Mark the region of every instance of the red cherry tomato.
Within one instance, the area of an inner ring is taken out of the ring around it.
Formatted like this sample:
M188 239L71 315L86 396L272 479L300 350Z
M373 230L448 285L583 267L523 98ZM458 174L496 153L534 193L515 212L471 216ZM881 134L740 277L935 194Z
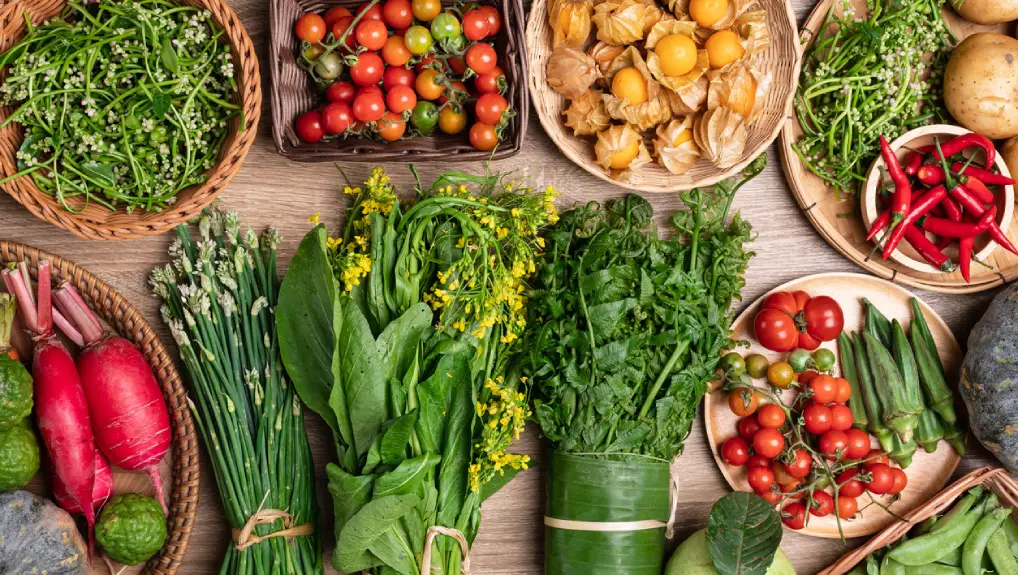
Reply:
M450 82L452 89L445 89L436 101L437 105L442 106L451 99L455 99L460 102L463 102L468 95L465 84L461 81L456 80Z
M824 491L814 491L810 505L810 511L812 515L819 517L825 517L834 511L834 501L832 496L828 493Z
M777 505L782 499L782 495L779 491L769 490L767 491L759 492L756 494L772 505Z
M461 75L466 72L467 66L463 58L456 56L452 56L446 61L450 69L457 74Z
M387 112L378 124L377 130L382 139L388 142L392 142L401 138L405 132L406 128L406 122L402 120L401 116L392 112Z
M320 43L325 37L327 29L325 20L317 14L312 13L308 13L299 17L295 24L295 33L298 39L314 44Z
M892 472L894 476L893 487L887 491L887 494L893 495L897 495L907 486L908 480L906 473L902 470L898 468L892 468Z
M760 408L757 414L757 419L762 427L777 429L784 425L786 418L786 414L782 408L775 404L766 404Z
M469 140L471 144L475 149L483 151L489 151L495 148L500 141L494 126L480 122L476 122L470 129L469 136Z
M831 430L834 430L844 432L852 428L854 422L851 410L846 406L842 404L833 404L830 408L832 416Z
M878 463L882 463L888 465L890 464L889 455L878 449L870 449L863 458L865 460L864 467Z
M382 49L386 44L388 37L388 31L384 23L379 20L362 20L357 26L355 30L355 37L357 44L371 51L377 51Z
M819 373L815 371L811 370L807 370L802 373L798 374L796 379L802 386L808 385L811 380L819 375Z
M785 445L785 440L781 433L775 429L765 428L756 433L753 439L753 447L756 453L772 459L780 455Z
M724 442L721 449L722 457L729 465L741 466L747 463L749 459L749 447L746 441L739 437L734 437Z
M464 14L462 24L463 32L467 39L473 41L478 41L488 36L490 32L490 27L486 16L478 9L468 11Z
M342 102L333 102L324 107L322 113L324 130L331 135L336 135L341 134L347 130L354 121L352 110L349 104Z
M759 492L768 491L774 484L775 480L773 472L769 468L763 467L757 467L749 470L748 475L748 483L753 490Z
M786 504L781 511L782 521L788 527L794 530L800 530L804 528L806 523L806 509L804 505L797 502Z
M852 391L850 382L843 378L836 378L837 389L835 402L845 404L849 401L852 395Z
M347 8L340 6L335 6L326 11L324 18L327 30L331 30L333 24L341 18L348 16L352 16L352 14Z
M350 67L350 74L354 84L361 86L366 86L375 85L382 81L384 69L384 64L380 56L373 52L363 52L357 55L357 63Z
M836 338L844 329L844 319L842 310L837 302L829 296L818 296L812 298L803 308L803 312L807 333L814 337L823 341L830 341Z
M478 43L470 47L467 51L465 57L465 61L468 67L478 74L485 74L493 71L497 63L497 55L494 48L491 45L483 43Z
M397 85L387 92L386 97L387 108L392 112L402 115L405 111L413 109L417 102L416 94L412 88L402 85Z
M504 97L496 93L488 93L480 96L477 101L475 107L475 114L479 122L496 125L501 121L502 116L508 105Z
M413 71L407 68L391 66L386 68L383 74L383 87L387 92L396 86L405 86L414 89L416 76Z
M445 67L442 60L436 62L434 54L429 53L423 57L415 66L415 73L420 74L427 69L435 69L441 73Z
M837 507L838 517L842 519L850 519L858 510L858 502L856 498L838 495Z
M381 4L370 5L370 2L365 2L358 7L357 14L365 13L364 14L361 19L362 22L366 20L376 20L381 21L383 18L383 12Z
M846 458L854 460L863 460L870 451L870 436L866 432L859 429L852 428L845 431L848 442L846 449Z
M488 36L492 36L498 33L502 26L502 20L501 16L496 8L492 6L484 6L477 9L482 13L488 22Z
M398 67L402 67L409 63L412 56L405 44L401 36L390 36L385 41L381 49L381 55L385 63L390 66Z
M358 90L357 95L364 94L376 94L384 98L384 94L382 90L379 86L375 85L368 86L362 87Z
M837 399L838 389L838 385L834 378L825 374L820 374L811 380L807 387L813 391L813 400L818 403L823 404L833 403Z
M830 409L826 406L816 403L811 403L803 410L803 417L807 431L815 435L822 435L831 429L832 417Z
M361 122L374 122L380 120L384 115L386 111L384 101L380 92L370 91L369 92L361 91L356 97L354 101L353 108L354 117Z
M738 426L739 435L748 441L751 441L753 437L762 427L756 417L748 416L741 419Z
M342 81L332 83L326 90L326 97L329 102L344 102L348 104L352 104L356 92L356 88L351 83Z
M495 93L499 93L499 79L504 76L504 71L499 67L497 66L492 72L475 77L474 82L475 87L480 94Z
M323 119L321 113L317 110L310 110L298 117L295 125L295 129L299 138L304 141L310 143L318 142L325 136L325 130L323 126Z
M861 474L858 468L852 468L842 472L835 477L839 497L857 497L865 492L865 486L863 482L855 478Z
M768 347L774 351L790 351L796 347L812 350L817 349L822 341L829 341L837 337L843 327L843 316L840 308L834 300L827 296L810 297L805 291L777 292L767 296L762 305L760 313L770 310L778 311L794 319L791 327L796 333L796 340L793 346L780 349ZM790 344L787 339L782 339L778 343L786 346ZM761 339L758 331L757 340ZM761 345L768 346L761 340Z
M895 476L891 467L884 464L874 464L866 468L866 473L872 476L870 481L866 482L866 490L874 494L881 495L887 493L894 488Z
M331 32L336 41L338 41L345 34L352 24L354 19L353 16L344 16L335 21L331 28ZM353 49L355 45L355 31L350 31L345 40L344 43L347 48Z
M382 11L383 21L389 26L397 30L409 28L413 22L413 16L411 4L410 0L387 0L383 6Z
M820 438L819 444L820 450L829 460L843 460L848 441L847 437L843 431L830 430L824 433Z
M809 452L803 449L796 449L793 455L792 461L784 464L787 472L791 477L798 479L804 478L810 473L812 466L812 457Z
M763 309L754 317L754 335L763 347L772 351L785 352L793 350L798 343L798 335L793 318L780 310L770 309Z
M769 459L759 454L755 454L750 457L745 466L750 469L757 467L764 467L768 469L772 469L772 461Z

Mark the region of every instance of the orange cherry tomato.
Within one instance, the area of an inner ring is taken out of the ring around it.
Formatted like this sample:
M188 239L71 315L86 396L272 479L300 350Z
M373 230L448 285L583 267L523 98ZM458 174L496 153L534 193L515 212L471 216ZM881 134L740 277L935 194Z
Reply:
M327 28L325 20L317 14L312 13L308 13L301 16L297 21L295 25L295 32L298 39L314 44L320 43L325 37Z

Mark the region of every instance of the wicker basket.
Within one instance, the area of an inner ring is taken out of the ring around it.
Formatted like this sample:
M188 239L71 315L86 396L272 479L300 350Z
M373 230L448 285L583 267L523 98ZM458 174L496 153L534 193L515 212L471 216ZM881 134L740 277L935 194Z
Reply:
M237 90L232 101L242 109L246 122L242 131L239 117L233 118L217 164L209 173L205 183L182 191L173 206L161 212L136 211L129 215L124 209L113 211L92 202L79 213L69 213L51 196L38 189L31 177L22 177L3 185L5 191L37 217L69 231L82 238L98 240L130 239L165 233L196 215L224 189L239 169L256 136L261 106L261 85L259 67L253 43L234 12L225 0L179 0L183 4L200 7L210 11L214 20L225 30L224 37L228 39L236 69ZM0 0L0 53L21 40L25 30L24 14L29 14L33 22L40 22L58 15L67 3L63 0L15 0L7 4ZM23 139L23 130L15 121L0 131L0 179L18 172L15 155ZM8 107L0 107L0 123L15 111Z
M291 160L306 162L343 161L387 162L464 161L502 159L515 155L521 149L528 122L530 103L527 85L528 72L524 33L524 12L522 0L493 0L503 16L503 26L495 38L494 45L499 56L499 66L503 68L508 89L504 96L516 115L508 121L501 143L492 151L478 151L470 145L466 130L456 135L439 134L397 141L391 143L359 138L335 139L312 144L299 140L293 124L301 114L313 108L317 102L311 77L297 64L295 50L298 45L293 26L300 15L309 12L319 13L333 6L344 6L354 11L364 0L270 0L270 58L272 121L272 132L277 152ZM453 0L442 0L442 5L453 6Z
M86 270L65 259L25 245L7 241L0 241L0 265L26 260L34 278L40 260L50 260L54 283L66 281L74 285L90 308L119 334L129 340L143 352L163 390L170 412L172 431L171 453L172 467L172 488L168 490L169 498L168 538L160 553L148 561L142 573L164 575L176 573L184 560L198 510L199 488L199 444L184 387L170 355L152 328L138 311L111 287Z
M976 485L982 485L997 495L1005 506L1018 510L1018 485L1007 473L1006 469L985 467L971 472L943 490L930 500L879 533L862 546L844 555L832 565L822 571L817 575L844 575L873 552L901 539L916 525L933 516L947 511L962 494Z
M757 0L761 7L766 10L771 38L771 46L759 56L760 67L774 74L771 87L767 94L762 115L750 129L742 159L732 167L722 170L703 158L683 175L675 175L656 162L643 166L626 181L615 180L596 163L593 138L574 136L564 123L562 115L568 104L565 97L551 89L545 80L545 69L552 50L552 31L548 24L549 0L534 0L528 20L526 37L530 68L535 72L530 77L531 95L542 126L561 151L572 161L587 171L609 182L631 189L646 192L673 192L714 184L739 172L768 147L778 135L791 107L800 71L800 56L796 22L791 2L784 0Z

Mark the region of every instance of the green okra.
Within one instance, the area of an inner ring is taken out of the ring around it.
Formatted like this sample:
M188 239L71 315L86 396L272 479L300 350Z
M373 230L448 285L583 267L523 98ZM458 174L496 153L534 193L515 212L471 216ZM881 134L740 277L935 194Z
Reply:
M875 436L880 444L882 451L889 453L893 447L892 437L893 433L884 424L882 418L882 409L879 396L876 391L872 373L870 367L865 345L861 334L853 332L851 336L856 365L856 372L859 379L861 393L868 421L868 431Z
M940 359L939 352L936 347L934 338L923 313L920 308L918 299L914 297L910 301L913 313L913 321L909 329L913 335L919 335L929 351L932 357L934 364L946 379L946 371Z
M865 317L865 329L879 340L888 350L892 345L892 326L890 320L881 312L877 309L875 305L866 298L862 298L862 302L866 310Z
M992 564L998 575L1018 575L1018 564L1012 552L1006 531L1006 527L1000 526L993 534L988 541L986 549Z
M983 575L982 562L989 540L993 534L997 532L1010 512L1008 509L997 509L981 518L965 539L962 558L962 569L965 575Z
M938 414L944 422L954 423L958 420L954 405L954 396L946 381L936 348L932 340L932 336L928 336L928 327L924 330L918 325L922 320L914 319L910 328L911 344L924 396L930 408Z
M928 454L936 451L939 442L944 436L944 432L940 420L935 412L930 409L925 409L920 413L916 433L918 442Z
M849 382L853 393L848 403L853 416L853 426L861 430L866 431L868 427L868 414L866 410L864 396L860 385L858 369L856 364L854 346L847 333L842 331L837 339L842 376Z
M897 434L891 434L892 448L889 452L889 457L903 469L908 469L918 448L915 437L904 443Z
M904 395L906 402L906 409L912 409L917 416L926 410L916 362L911 346L900 323L895 319L892 323L892 347L890 348L894 362L897 366L904 385ZM900 432L903 441L908 441L909 435L907 431L904 433Z
M941 425L944 432L944 438L960 456L964 456L966 449L967 433L956 423L948 423L941 420Z
M912 440L919 413L924 407L913 402L911 393L906 388L903 378L891 354L871 332L865 330L862 334L875 386L882 410L882 421L889 428L905 443Z

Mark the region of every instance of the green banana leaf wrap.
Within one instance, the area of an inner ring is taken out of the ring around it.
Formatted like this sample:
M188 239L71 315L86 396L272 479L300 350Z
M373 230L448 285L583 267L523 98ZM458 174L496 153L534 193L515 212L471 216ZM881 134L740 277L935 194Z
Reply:
M546 518L589 523L580 529L546 526L546 575L586 575L591 574L660 575L665 553L665 524L670 518L670 484L669 465L665 463L614 461L554 452L548 466ZM626 531L596 531L597 524L650 521L661 523L659 527Z

